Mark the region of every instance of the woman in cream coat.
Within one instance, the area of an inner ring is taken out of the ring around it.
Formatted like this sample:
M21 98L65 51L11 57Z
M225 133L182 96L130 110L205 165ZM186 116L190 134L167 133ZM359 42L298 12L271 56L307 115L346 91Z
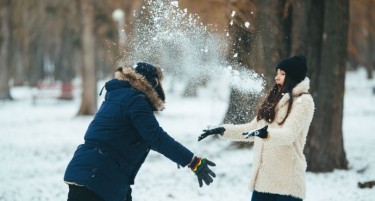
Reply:
M258 110L256 118L249 123L240 125L226 124L216 128L204 131L199 140L213 134L220 134L221 138L239 141L254 141L254 158L250 186L250 190L254 191L252 197L252 201L262 201L301 200L305 198L306 187L305 182L305 173L307 165L303 150L310 124L312 120L314 111L314 103L312 97L308 92L310 84L309 78L306 77L307 68L305 56L295 56L281 61L276 68L277 74L275 78L275 85L266 98Z

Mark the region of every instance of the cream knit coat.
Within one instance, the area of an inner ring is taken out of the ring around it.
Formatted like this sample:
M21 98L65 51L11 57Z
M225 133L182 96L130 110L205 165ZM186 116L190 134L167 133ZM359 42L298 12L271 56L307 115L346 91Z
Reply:
M281 122L286 115L288 107L288 101L291 95L287 92L280 100L275 109L276 111L275 121L269 124L264 120L257 121L256 118L249 123L240 125L224 124L223 126L226 130L221 138L239 141L254 141L254 157L250 187L251 191L255 190L259 192L264 192L276 194L287 195L304 199L306 190L305 179L305 173L307 165L303 150L310 124L312 120L314 111L314 103L311 94L303 94L308 92L310 83L307 77L293 89L292 94L294 101L289 115L281 127L277 122ZM248 139L244 139L242 133L255 129L258 129L268 124L269 139L262 139L258 137L252 137Z

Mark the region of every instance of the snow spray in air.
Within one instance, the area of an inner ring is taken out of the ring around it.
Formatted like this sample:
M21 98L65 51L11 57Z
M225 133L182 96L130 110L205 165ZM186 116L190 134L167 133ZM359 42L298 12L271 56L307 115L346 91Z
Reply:
M258 94L263 90L265 82L262 77L253 71L242 67L227 61L226 51L228 48L228 40L216 33L210 32L214 27L207 27L200 22L199 16L188 13L186 9L183 10L179 8L178 1L160 0L150 0L141 8L140 12L135 13L137 21L135 25L135 32L134 37L127 41L132 50L123 61L126 63L135 63L139 61L143 61L159 65L163 69L166 76L172 76L176 79L192 82L201 80L220 79L225 79L229 80L234 88L244 93Z

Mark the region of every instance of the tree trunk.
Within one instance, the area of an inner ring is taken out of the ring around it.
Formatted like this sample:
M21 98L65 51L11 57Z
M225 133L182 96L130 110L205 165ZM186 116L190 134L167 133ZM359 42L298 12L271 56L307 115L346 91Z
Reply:
M80 1L82 20L82 36L81 34L83 63L82 70L82 98L81 105L79 110L78 115L91 115L95 114L97 107L97 81L96 77L95 56L95 45L94 22L94 0L82 0Z
M12 100L12 97L10 93L9 78L10 48L11 35L10 20L10 7L11 1L9 0L4 0L0 2L0 100Z
M308 12L307 19L307 23L306 27L309 27L309 31L306 32L307 37L305 42L306 44L306 52L308 71L308 75L311 80L311 90L313 94L313 97L316 97L315 91L317 91L318 78L320 74L320 69L322 45L324 24L324 1L307 0L305 3L305 7Z
M371 12L371 37L372 49L370 50L371 52L371 61L370 65L374 66L373 67L373 70L375 70L375 27L373 26L372 26L375 21L375 13L373 12ZM375 0L371 0L371 8L374 9L375 7Z
M28 56L27 63L28 65L26 66L28 75L27 78L28 83L32 86L36 86L38 82L39 81L45 78L45 73L43 67L43 56L44 58L43 45L44 41L43 41L42 37L36 37L31 41L26 50L27 58Z
M306 10L307 9L306 2L302 1L293 1L290 3L292 4L287 7L290 18L291 24L289 29L286 30L291 31L286 35L290 37L291 44L290 45L290 55L288 56L301 55L306 55L307 51L306 44L307 38L307 34L311 28L307 26L308 22L308 16Z
M256 15L255 24L254 39L253 44L250 46L251 56L255 58L249 60L253 62L251 66L258 72L264 74L267 84L267 89L270 89L274 84L275 68L278 62L289 55L288 48L290 42L286 34L286 28L289 22L288 17L284 15L285 0L258 0L257 4L258 9L258 13Z
M56 67L55 74L55 78L62 81L62 93L59 99L69 100L73 100L73 95L72 91L73 89L71 81L75 77L74 66L73 62L76 60L74 60L75 48L74 33L66 23L63 30L61 34L62 39L59 43L57 48L56 59Z
M307 156L308 164L308 170L315 172L323 172L332 171L335 169L348 169L345 151L343 145L343 134L342 130L343 110L345 79L345 65L347 58L347 51L346 53L348 34L349 6L348 0L331 0L325 1L323 5L316 1L312 1L311 11L313 12L311 18L312 19L310 27L313 27L314 20L318 20L318 29L320 25L321 16L317 16L314 12L324 7L324 28L320 55L321 61L319 65L314 65L313 60L317 57L309 57L309 62L310 68L316 69L313 73L312 81L313 85L312 91L315 102L316 109L307 142L305 152ZM313 50L309 55L317 53ZM319 41L319 38L314 39Z
M369 32L368 37L368 55L366 65L367 73L367 77L368 79L372 79L373 77L374 64L373 62L375 58L374 54L375 54L374 48L375 44L374 36L375 38L375 29L373 24L374 22L374 18L373 20L374 13L373 9L375 5L373 0L369 0L367 8L367 12L368 28Z

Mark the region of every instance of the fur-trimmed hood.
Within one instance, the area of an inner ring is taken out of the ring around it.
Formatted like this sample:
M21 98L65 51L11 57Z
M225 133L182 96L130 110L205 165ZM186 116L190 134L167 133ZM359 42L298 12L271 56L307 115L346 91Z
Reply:
M117 70L114 74L114 79L125 81L127 81L131 86L137 90L142 92L149 100L157 111L160 111L164 109L164 102L158 95L158 94L154 88L149 84L145 78L145 77L140 74L129 68L126 68L121 71ZM161 83L158 84L161 85Z

